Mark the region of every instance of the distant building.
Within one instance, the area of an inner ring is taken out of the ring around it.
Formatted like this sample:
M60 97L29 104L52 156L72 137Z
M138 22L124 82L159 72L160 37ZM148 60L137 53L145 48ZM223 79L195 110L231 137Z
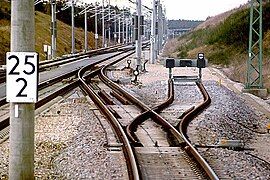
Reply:
M204 21L187 20L168 20L168 34L169 38L172 38L177 37L183 35L183 34L188 32L196 27Z

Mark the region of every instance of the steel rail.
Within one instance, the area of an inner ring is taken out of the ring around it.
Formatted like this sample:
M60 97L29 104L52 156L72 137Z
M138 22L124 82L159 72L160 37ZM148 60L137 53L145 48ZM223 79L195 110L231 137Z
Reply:
M97 55L99 55L107 53L114 52L118 51L118 48L123 47L125 47L122 45L118 45L114 46L105 48L95 49L97 50L91 50L87 52L79 53L69 56L56 59L51 60L43 61L39 63L39 68L41 72L46 70L47 69L52 67L61 65L69 63L75 61L85 58L90 57Z
M79 86L79 80L77 80L63 87L58 90L57 90L45 97L39 100L35 105L35 109L37 109L41 107L50 101L54 99L59 96L62 96L66 94L72 90ZM4 119L0 122L0 131L9 126L9 117ZM101 67L96 70L92 72L88 75L85 77L88 78L94 76L95 76L100 72L101 68Z
M208 93L201 82L196 82L196 84L200 90L203 96L204 99L205 100L196 107L193 107L187 110L184 114L185 114L180 122L177 126L178 129L182 136L185 141L186 145L186 149L188 149L191 154L195 157L197 161L201 166L204 170L210 179L219 179L215 172L214 171L205 160L198 152L196 148L192 145L187 135L187 130L189 123L205 109L211 104L211 99Z
M116 61L109 64L108 64L101 69L100 79L108 86L116 91L124 97L133 104L135 105L144 112L150 111L149 112L154 120L158 123L162 125L167 130L171 132L176 138L179 142L181 142L183 141L181 136L179 132L169 123L156 112L132 95L115 83L110 79L106 76L106 72L105 72L108 67L113 65L119 62L120 61ZM159 108L156 108L156 110L159 110Z
M125 134L124 130L118 121L112 113L102 101L100 97L95 92L87 83L87 79L83 77L83 75L88 69L89 71L89 67L86 66L79 71L78 74L80 82L80 86L90 97L100 110L106 117L110 122L113 127L113 128L120 140L123 144L124 152L124 154L127 160L127 165L130 179L134 179L136 180L140 179L138 170L134 154L132 148L126 135ZM133 54L133 52L124 57L120 58L121 60L132 54Z
M77 74L79 70L80 69L76 69L70 72L66 72L68 73L63 74L60 76L50 79L40 83L38 86L38 90L41 90L52 85L61 81L64 79L77 75ZM112 58L119 55L120 54L121 54L121 52L116 54L111 56L110 56L101 60L98 60L94 62L91 62L91 66L93 66L110 59L111 58ZM5 97L0 99L0 107L6 104L7 104L6 99Z
M61 81L61 80L78 74L79 69L72 71L57 77L50 79L39 84L38 89L39 90L45 89L45 88L50 86L56 83ZM100 60L93 62L89 65L88 66L88 67L92 67L98 64L115 57L123 53L121 52L119 53L118 53ZM0 121L0 131L5 128L9 126L9 117ZM0 99L0 106L7 104L6 99L7 98L4 98ZM39 103L40 102L36 103L39 104ZM37 108L39 107L38 105Z
M151 117L152 114L150 110L149 110L141 114L136 117L127 127L127 133L129 138L134 145L138 146L142 146L134 132L136 131L138 126ZM158 105L152 109L151 110L156 111L154 112L159 113L173 103L174 99L174 85L172 80L170 78L168 81L168 97L165 102L164 102L159 105Z
M117 63L117 61L109 64L108 64L102 68L101 73L101 80L110 87L115 90L122 94L127 100L131 102L139 108L144 111L144 115L143 113L144 118L151 116L152 119L157 123L162 125L167 131L171 132L181 145L185 145L187 147L186 150L190 151L195 158L198 163L208 176L211 179L219 179L218 177L209 165L202 157L198 152L190 143L185 137L184 134L180 134L175 128L156 112L154 111L159 109L160 108L154 107L157 109L152 109L147 106L142 102L124 90L117 84L112 81L105 75L105 71L108 67L113 65ZM129 137L129 138L134 140L135 144L140 145L141 145L139 141L138 142L136 138L133 138L134 133L132 133L132 127L128 127L131 129L127 129L127 133ZM209 96L205 96L205 100L210 104L211 100ZM138 118L137 122L139 122L144 121L139 118ZM202 104L201 108L203 108L207 106L207 105ZM199 88L203 87L200 84ZM204 88L204 92L207 93L205 89ZM161 107L160 109L165 108L162 106ZM137 127L136 123L135 124Z
M97 55L103 54L111 52L115 52L119 50L119 48L122 48L126 46L127 45L116 45L114 46L103 48L92 50L85 52L73 54L69 56L62 56L62 57L50 60L47 60L39 62L39 72L41 72L45 71L50 68L61 65L76 61L84 58L91 57ZM6 80L6 73L5 69L0 71L0 84L5 82Z

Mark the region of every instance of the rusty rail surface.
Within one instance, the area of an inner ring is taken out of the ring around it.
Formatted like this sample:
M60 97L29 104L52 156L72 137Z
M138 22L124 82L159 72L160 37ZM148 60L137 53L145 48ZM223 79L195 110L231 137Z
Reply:
M67 56L64 57L64 56L51 60L47 60L39 62L39 72L42 72L53 67L65 64L83 59L84 58L90 57L107 53L114 52L121 50L121 48L125 47L127 45L116 45L110 47L102 48L94 50L86 51L88 52L83 52ZM6 79L6 73L5 69L1 70L0 71L0 84L3 83L5 83ZM1 107L1 102L0 105Z
M187 135L187 129L190 122L196 117L205 109L211 104L211 99L208 93L201 82L196 82L196 84L200 90L203 96L204 101L196 107L192 107L189 109L182 115L180 123L177 126L177 128L181 134L186 143L186 147L193 156L204 170L210 179L219 179L217 175L216 175L214 171L205 160L198 152L196 148L193 146L192 145Z
M83 67L78 73L79 78L80 82L80 86L90 97L96 105L99 108L103 115L105 115L113 127L114 130L120 140L123 144L123 150L125 157L127 161L127 165L129 173L129 178L138 180L139 179L139 174L135 158L132 148L126 135L125 134L124 130L116 118L112 113L102 101L98 94L93 90L92 86L87 85L89 81L87 78L83 77L84 73L89 70L89 67ZM120 60L121 60L129 56L135 52L133 52L119 59Z
M38 89L39 90L45 89L45 88L57 83L61 81L66 78L76 75L78 75L77 74L79 70L75 70L71 72L68 72L60 76L50 79L39 84ZM63 92L59 91L55 92L48 96L47 100L46 99L42 99L37 102L36 104L36 108L38 108L43 105L46 104L46 101L50 99L53 99L53 97L57 97L57 93L59 93L61 96L61 92L63 95ZM123 53L121 52L116 54L115 54L106 58L92 62L91 63L88 67L92 67L96 65L119 55ZM9 117L0 121L0 131L9 126ZM0 106L7 105L6 98L3 98L1 99L0 100ZM71 85L66 87L66 89L69 89L74 86L73 85L77 85L77 86L79 85L75 83L76 81ZM65 91L65 89L61 90L64 91Z
M141 144L136 136L135 137L134 130L138 125L150 117L157 123L162 125L168 132L172 133L179 143L183 146L190 147L184 149L189 150L197 162L210 179L219 179L218 177L206 161L202 157L198 152L189 142L185 137L184 134L180 134L175 128L162 117L158 113L163 109L167 107L173 101L170 97L172 93L174 93L173 87L173 83L169 81L169 97L167 101L159 106L155 107L152 109L120 87L120 86L109 79L106 75L105 69L117 63L118 62L112 62L102 68L101 73L101 80L108 86L115 90L133 104L143 111L141 115L135 119L132 123L132 125L128 125L127 130L127 134L130 140L135 145L141 146ZM211 101L209 96L205 96L206 90L201 89L204 93L204 97L206 102L210 104ZM202 104L199 109L203 109L209 105ZM199 85L199 89L203 87L202 85Z
M96 55L100 55L102 54L115 52L119 50L119 48L121 48L125 46L123 45L117 45L115 46L108 47L106 48L102 48L94 50L91 50L87 52L79 53L64 57L63 57L56 59L43 61L39 63L39 68L40 72L44 71L48 68L50 68L56 66L62 65L68 63L80 60L84 58L91 57Z
M43 98L38 101L35 105L35 109L37 109L41 107L49 102L59 96L63 96L72 90L78 87L79 85L79 80L77 80L63 87L58 90L57 90ZM0 131L9 126L9 118L10 117L6 118L0 122ZM99 73L101 68L98 69L94 71L90 74L85 77L88 78L97 75Z
M65 74L63 74L60 76L47 80L43 82L39 83L38 88L38 90L42 90L43 89L59 82L63 80L64 79L77 75L77 74L79 70L80 69L77 69L70 72L66 72ZM117 53L117 54L110 56L101 60L93 61L91 62L91 66L93 66L110 59L111 58L112 58L119 55L120 54L122 53ZM6 99L5 97L0 99L0 107L6 104L7 104Z

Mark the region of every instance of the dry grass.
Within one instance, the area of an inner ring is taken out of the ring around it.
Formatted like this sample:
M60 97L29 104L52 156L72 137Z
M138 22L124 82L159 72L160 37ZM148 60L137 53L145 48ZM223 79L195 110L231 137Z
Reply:
M233 14L233 13L242 9L246 9L248 5L244 5L237 9L232 10L221 14L217 16L209 18L208 20L197 27L196 30L181 38L170 40L170 42L166 44L164 56L169 56L176 57L180 54L179 52L186 52L186 58L195 58L198 52L204 52L213 65L221 67L228 77L233 80L239 82L245 83L246 79L247 69L247 64L248 56L247 49L233 44L219 43L215 42L211 43L207 43L204 38L208 36L212 38L211 30L215 28L228 17ZM264 49L263 54L263 76L265 89L266 88L270 89L270 48L270 30L264 34L264 38L263 45Z
M49 30L50 24L50 16L39 12L36 12L36 36L35 34L36 40L36 51L40 53L41 60L45 58L45 54L43 51L43 45L46 45L44 44L50 45L51 40L50 29ZM60 21L57 21L57 25L58 29L57 34L57 55L60 56L64 54L67 54L71 52L71 27L68 25ZM75 33L76 51L82 51L84 47L84 30L80 28L75 28ZM95 48L94 47L94 34L92 33L88 33L88 47L91 49Z
M36 12L35 20L36 22L35 26L36 30L35 36L36 44L35 48L37 53L38 52L41 60L44 60L46 55L43 51L43 45L51 45L50 25L51 17L47 15L40 12ZM71 52L71 27L68 25L60 21L57 21L58 32L57 33L57 55L60 56ZM5 56L6 52L10 51L10 22L6 20L0 20L0 65L5 64ZM82 51L84 47L84 30L80 28L75 28L76 51ZM92 50L94 47L94 34L89 32L88 33L88 47Z
M177 48L179 44L178 40L176 38L174 39L167 40L169 41L166 43L166 45L163 50L163 56L168 57L172 57L176 58L176 54L175 53L177 50Z
M222 22L232 14L242 9L248 8L249 7L246 3L245 5L242 5L238 8L233 9L228 11L212 17L209 17L207 20L196 27L195 30L202 29L210 27L214 27L218 25L218 24Z

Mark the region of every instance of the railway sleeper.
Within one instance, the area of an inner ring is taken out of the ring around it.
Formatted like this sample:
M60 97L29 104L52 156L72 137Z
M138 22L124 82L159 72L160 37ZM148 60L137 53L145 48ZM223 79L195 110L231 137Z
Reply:
M110 151L122 151L123 143L110 143L106 145L107 149Z

